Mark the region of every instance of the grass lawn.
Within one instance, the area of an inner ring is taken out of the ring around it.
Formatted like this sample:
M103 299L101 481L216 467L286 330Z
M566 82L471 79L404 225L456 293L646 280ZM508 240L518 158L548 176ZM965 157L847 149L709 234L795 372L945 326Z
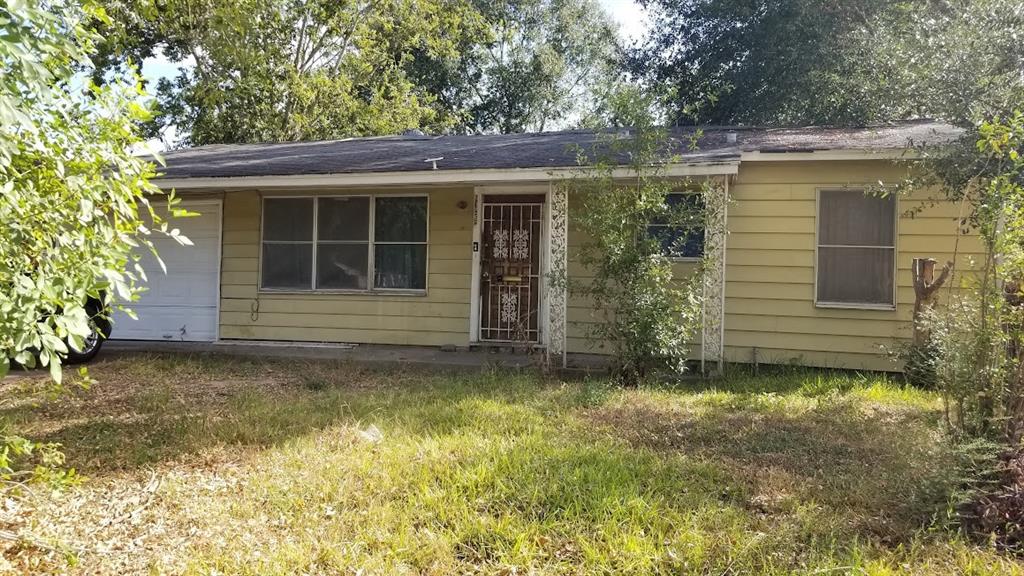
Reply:
M16 573L103 574L819 574L1024 574L1021 563L964 541L946 528L946 502L955 482L950 449L941 435L938 398L874 376L796 372L761 377L741 376L678 388L620 390L601 380L568 383L506 373L448 376L401 371L375 371L339 364L174 356L138 356L99 362L89 370L98 383L90 390L39 404L24 380L4 383L0 395L3 416L28 437L63 442L69 463L89 478L86 483L54 495L37 493L3 503L1 528L36 540L0 543L8 569Z

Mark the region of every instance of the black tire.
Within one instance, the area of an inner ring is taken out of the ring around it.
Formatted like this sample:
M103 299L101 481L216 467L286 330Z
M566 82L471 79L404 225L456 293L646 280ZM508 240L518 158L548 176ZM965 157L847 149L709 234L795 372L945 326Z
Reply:
M65 362L69 364L80 364L89 362L98 354L103 344L110 336L112 329L110 322L101 311L101 306L97 303L90 302L85 308L90 315L93 331L85 341L85 345L82 350L76 349L68 342L68 353Z

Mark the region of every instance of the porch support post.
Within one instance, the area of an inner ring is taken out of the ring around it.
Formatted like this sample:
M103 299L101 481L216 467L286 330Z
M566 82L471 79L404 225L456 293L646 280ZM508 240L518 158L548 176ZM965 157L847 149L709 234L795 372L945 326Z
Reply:
M724 310L725 306L727 215L729 177L725 176L720 181L711 183L705 194L705 270L703 292L703 308L701 354L701 370L706 373L710 369L720 374L724 367Z
M547 357L549 365L558 362L562 367L566 367L567 277L568 195L564 187L552 182L549 189L548 229L549 233L549 254L548 275L546 279L548 304L548 328Z

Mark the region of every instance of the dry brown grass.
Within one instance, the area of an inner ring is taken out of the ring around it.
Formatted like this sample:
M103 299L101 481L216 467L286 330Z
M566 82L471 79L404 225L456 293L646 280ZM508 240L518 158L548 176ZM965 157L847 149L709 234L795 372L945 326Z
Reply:
M795 374L782 378L740 379L717 383L720 389L619 390L603 382L561 383L520 375L443 376L398 370L376 371L348 365L179 356L137 356L98 363L90 369L98 383L93 389L43 403L24 385L6 381L0 391L0 414L27 436L64 443L70 464L90 477L84 485L53 494L31 493L0 505L0 528L24 537L0 548L8 572L42 574L369 574L812 573L1007 574L1024 572L1012 559L966 543L945 529L942 517L951 482L948 447L938 430L936 397L895 386L883 379Z

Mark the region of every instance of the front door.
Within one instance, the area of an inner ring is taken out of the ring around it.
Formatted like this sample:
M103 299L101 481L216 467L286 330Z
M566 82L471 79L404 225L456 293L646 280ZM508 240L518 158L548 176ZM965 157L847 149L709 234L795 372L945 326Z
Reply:
M539 323L544 195L484 195L481 207L481 276L480 337L481 341L540 343Z

